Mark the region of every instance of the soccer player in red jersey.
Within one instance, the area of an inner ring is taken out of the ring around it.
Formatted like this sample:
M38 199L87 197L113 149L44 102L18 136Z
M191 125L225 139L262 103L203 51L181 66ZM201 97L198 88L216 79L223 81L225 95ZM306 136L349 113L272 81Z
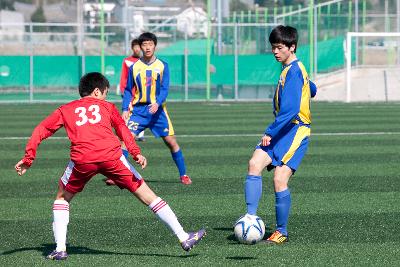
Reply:
M165 223L178 238L183 249L188 251L202 239L205 234L205 229L189 233L185 232L174 213L166 202L156 195L148 186L140 175L122 154L119 139L123 140L129 152L137 163L144 169L148 162L141 152L129 130L120 115L115 105L109 102L105 101L109 86L108 80L100 73L94 72L84 75L81 79L79 85L79 92L81 99L73 101L58 108L35 128L25 150L25 156L15 165L15 169L19 175L23 175L32 164L36 156L36 152L41 141L51 136L63 126L71 142L70 156L71 160L59 182L59 190L53 205L53 229L56 245L56 249L47 256L48 259L63 260L67 258L66 246L67 226L69 222L69 212L70 202L75 195L83 190L86 183L94 176L100 173L113 180L118 187L127 189L144 204L152 210L161 221ZM117 135L113 133L113 128Z
M123 95L127 82L129 68L140 58L141 54L141 50L138 39L133 39L131 43L131 45L132 55L128 57L124 58L121 68L121 73L119 85L121 95Z
M132 55L128 57L124 58L123 63L122 61L121 72L120 81L118 86L122 97L123 97L125 88L127 83L128 73L130 67L140 58L141 54L141 49L139 44L139 40L136 38L131 41L131 45ZM140 141L145 141L144 132L145 131L141 131L136 137L135 135L135 140ZM128 154L129 154L123 142L122 142L121 146L125 157L128 158ZM106 184L110 186L115 184L113 180L108 178L105 178L104 180ZM127 119L129 111L125 111L124 115L124 110L122 116L127 123ZM132 89L133 92L136 89Z

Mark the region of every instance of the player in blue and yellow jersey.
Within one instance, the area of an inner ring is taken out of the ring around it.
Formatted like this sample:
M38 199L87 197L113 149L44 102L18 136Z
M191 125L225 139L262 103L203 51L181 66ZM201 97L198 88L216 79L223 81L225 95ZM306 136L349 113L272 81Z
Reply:
M258 205L262 192L262 171L266 168L270 170L275 169L273 179L275 195L276 231L265 241L275 244L280 244L288 241L288 232L287 227L291 202L291 197L288 185L289 179L297 169L306 152L309 142L311 118L310 105L310 98L316 94L316 85L310 82L304 66L297 58L295 54L297 46L298 36L297 30L293 27L280 25L273 29L269 37L273 53L277 61L282 64L282 69L273 100L273 112L276 118L266 129L260 143L256 147L248 166L248 174L245 181L245 197L247 208L247 214L256 215Z
M157 38L153 33L147 32L140 35L138 39L143 55L143 57L138 60L129 68L127 84L125 89L122 107L123 111L123 116L128 122L128 127L134 136L147 128L150 129L155 137L161 137L170 150L173 159L179 171L180 179L183 184L191 184L191 179L186 173L186 168L183 154L178 144L174 135L174 129L167 111L166 105L166 101L168 94L170 77L168 64L155 56L155 51L157 43ZM132 96L132 88L136 87L134 94ZM126 150L123 155L127 154Z

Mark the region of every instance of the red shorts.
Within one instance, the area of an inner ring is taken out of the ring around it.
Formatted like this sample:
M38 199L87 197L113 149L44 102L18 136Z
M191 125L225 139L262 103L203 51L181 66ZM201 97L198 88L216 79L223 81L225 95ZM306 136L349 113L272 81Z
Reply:
M74 194L82 191L87 182L94 176L97 174L101 174L114 181L117 186L122 189L124 188L134 193L142 184L143 180L140 174L135 169L126 159L123 155L121 158L117 160L97 163L77 164L71 161L69 163L63 175L60 179L60 184L62 184L65 190Z

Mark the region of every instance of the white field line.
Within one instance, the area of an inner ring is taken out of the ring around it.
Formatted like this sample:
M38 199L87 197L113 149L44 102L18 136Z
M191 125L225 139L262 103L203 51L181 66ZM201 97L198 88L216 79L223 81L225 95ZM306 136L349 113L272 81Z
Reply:
M347 133L343 132L339 132L337 133L313 133L310 135L315 136L355 136L376 135L400 135L400 132L349 132ZM263 135L261 134L204 134L202 135L176 135L177 137L182 138L187 138L218 137L257 137ZM0 137L0 140L24 140L29 139L29 137ZM49 139L60 140L64 140L69 138L66 137L50 137ZM150 137L154 137L155 136L149 135L147 135L146 138Z

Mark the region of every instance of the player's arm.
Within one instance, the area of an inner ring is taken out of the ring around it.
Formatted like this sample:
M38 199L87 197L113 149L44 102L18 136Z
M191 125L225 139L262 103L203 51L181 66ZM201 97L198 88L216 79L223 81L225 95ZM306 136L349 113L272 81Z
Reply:
M146 158L142 155L139 147L136 143L131 133L125 124L118 111L114 104L113 106L113 111L112 109L111 119L112 127L114 128L117 135L124 143L126 147L129 152L133 157L134 160L144 168L146 167L147 163L147 162Z
M15 169L19 175L23 175L26 171L32 164L36 156L36 152L38 147L43 140L49 137L54 134L57 130L63 126L63 122L61 112L59 109L57 109L37 126L35 128L26 146L24 158L15 165Z
M168 64L166 62L162 62L164 63L164 68L161 82L160 87L160 92L158 96L156 98L156 103L151 104L150 107L149 111L153 114L156 112L157 112L158 108L165 102L168 95L169 87L170 76Z
M310 80L309 83L310 88L311 98L314 98L317 92L317 87L315 83Z
M128 71L128 67L125 62L125 58L122 63L121 70L120 80L119 84L121 91L121 95L123 95L126 87L127 81Z
M128 72L126 84L124 91L122 105L122 110L123 112L128 111L130 102L131 102L132 98L132 90L135 84L134 85L133 68L134 64L129 68Z
M295 117L298 113L300 109L301 96L303 83L303 79L300 72L296 72L291 69L287 74L285 82L280 100L280 109L277 116L276 115L275 121L266 128L265 133L266 136L270 136L272 140L279 132L280 132L282 128L289 124Z
M160 85L160 92L156 99L157 104L160 106L165 102L168 95L169 88L170 76L168 64L164 62L164 67L161 84Z

